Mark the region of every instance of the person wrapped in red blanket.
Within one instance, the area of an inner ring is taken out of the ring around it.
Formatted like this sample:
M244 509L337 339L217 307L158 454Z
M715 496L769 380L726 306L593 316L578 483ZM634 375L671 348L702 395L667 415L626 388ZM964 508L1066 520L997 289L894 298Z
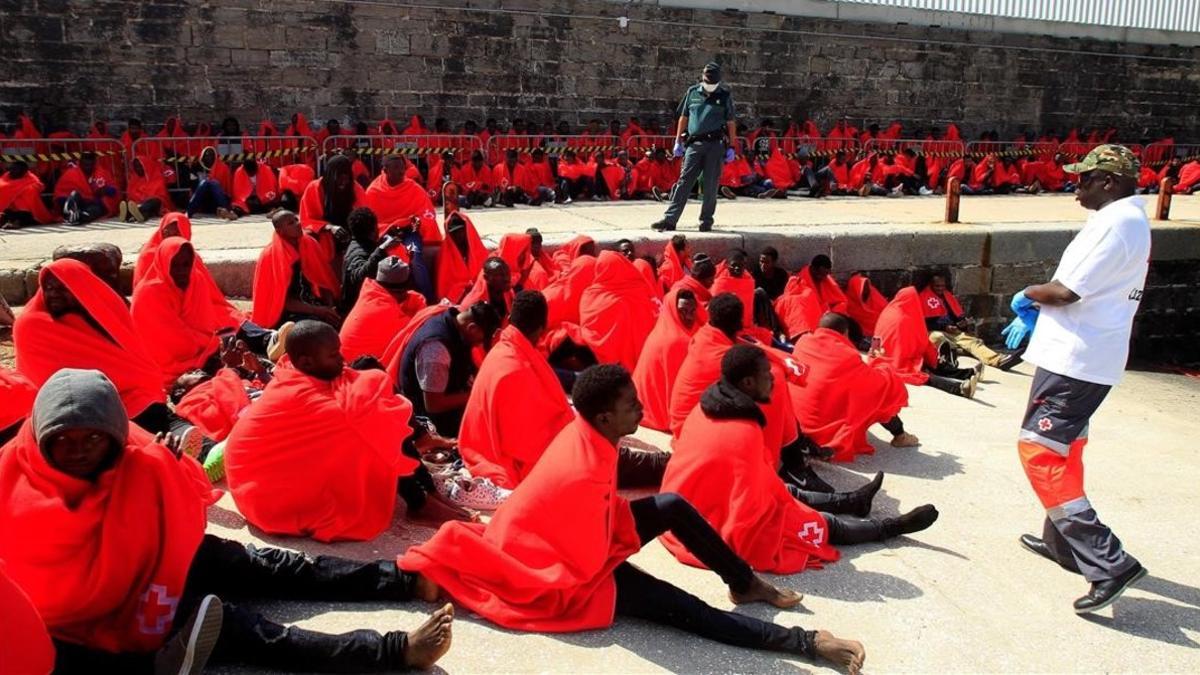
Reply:
M847 302L846 309L846 315L857 323L863 336L873 336L879 315L887 304L887 300L871 283L868 277L860 273L854 273L847 282L846 291Z
M271 670L342 671L370 672L428 667L448 649L453 608L446 606L412 635L363 631L332 636L280 625L210 594L218 588L225 600L263 598L391 601L433 597L434 589L389 561L361 562L244 545L205 534L205 510L217 497L196 461L180 453L178 439L168 436L153 437L129 422L113 384L97 371L63 370L47 381L36 400L33 417L0 456L0 552L12 580L22 587L52 636L56 672L148 672L197 673L210 658L228 663L253 663ZM15 615L4 613L6 631ZM5 651L5 666L13 665Z
M16 370L0 367L0 447L14 436L21 422L29 416L37 390L33 382Z
M133 274L133 287L137 287L150 270L154 262L157 249L166 238L177 237L190 241L192 232L192 225L190 219L184 214L180 212L171 212L162 217L157 228L139 251L135 264Z
M789 575L839 559L834 545L874 542L926 529L937 519L937 510L926 505L899 518L867 519L875 495L882 483L882 474L856 492L839 494L802 492L784 484L768 460L762 432L766 422L759 405L769 401L773 387L787 384L774 381L770 360L762 349L749 345L734 345L721 360L721 378L704 391L700 404L690 413L670 461L662 489L682 495L718 531L727 544L756 570ZM663 544L684 564L703 567L703 563L673 534L664 535Z
M632 377L645 410L641 426L666 432L669 428L669 417L668 404L677 373L683 365L691 338L704 321L698 320L699 304L694 293L688 289L679 288L671 290L665 297L663 309L640 354Z
M94 152L83 152L77 164L69 166L59 178L54 187L55 205L61 209L68 224L77 225L84 224L117 214L120 197L119 187L114 176L105 168L97 163L97 158Z
M268 213L281 206L281 198L277 179L273 169L268 165L259 163L253 159L246 159L235 171L232 178L231 209L239 216Z
M463 212L455 211L446 221L447 237L439 250L436 265L436 293L438 298L457 304L471 287L482 269L484 261L488 258L488 253L471 220Z
M29 170L27 164L21 160L8 164L4 173L0 175L0 229L17 229L38 224L48 224L58 221L59 217L51 213L41 199L41 194L45 189L41 179Z
M643 346L656 321L655 307L651 301L645 280L627 258L614 251L602 251L597 259L595 278L590 286L584 291L580 301L580 326L584 343L593 352L600 363L620 363L628 369L635 367Z
M358 298L342 325L340 332L342 355L348 362L363 356L372 356L381 360L388 346L420 310L427 306L424 296L412 289L409 266L394 255L381 260L376 269L375 278L365 280Z
M981 369L959 369L947 344L943 350L930 340L918 291L910 286L901 289L881 313L876 325L875 337L879 338L880 348L870 354L871 359L883 361L896 372L905 383L918 385L926 384L950 393L973 399Z
M622 436L635 432L642 412L629 373L616 364L589 368L576 380L572 398L580 415L560 432L525 481L521 483L488 524L446 523L429 541L409 549L400 559L400 566L417 572L466 608L503 627L524 631L567 632L611 627L617 615L632 616L675 627L730 644L830 659L856 673L865 655L860 644L836 639L824 631L815 633L771 624L740 614L718 610L629 564L626 559L655 537L671 530L723 578L735 603L764 601L780 607L796 606L799 596L769 585L732 551L686 501L671 493L628 502L616 492L617 446Z
M423 188L413 179L405 176L410 164L402 154L387 155L382 173L371 182L365 193L365 205L374 211L378 225L378 234L381 239L392 228L412 228L419 234L421 245L439 244L442 239L432 202Z
M295 214L281 210L271 216L274 233L271 240L260 254L255 270L252 288L252 320L260 326L274 328L285 322L313 318L335 325L341 324L341 318L333 307L340 288L329 261L317 240L303 231Z

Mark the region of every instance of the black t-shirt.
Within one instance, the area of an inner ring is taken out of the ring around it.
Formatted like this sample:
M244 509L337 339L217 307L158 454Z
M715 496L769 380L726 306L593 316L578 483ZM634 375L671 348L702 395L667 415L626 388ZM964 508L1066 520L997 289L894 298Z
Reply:
M763 289L772 301L778 298L784 291L789 275L786 270L778 266L775 267L770 275L764 275L760 267L756 265L752 270L752 275L755 281L755 287Z

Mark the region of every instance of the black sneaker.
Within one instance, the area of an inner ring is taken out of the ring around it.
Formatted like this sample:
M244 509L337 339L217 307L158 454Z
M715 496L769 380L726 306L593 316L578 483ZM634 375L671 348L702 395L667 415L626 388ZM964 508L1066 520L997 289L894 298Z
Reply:
M1065 570L1078 574L1081 572L1072 560L1069 564L1065 564L1057 559L1044 540L1029 534L1024 534L1019 537L1019 541L1023 548L1057 564Z
M651 224L651 228L656 231L676 231L676 226L664 220L661 220Z
M1094 612L1107 607L1115 602L1127 589L1147 575L1147 570L1138 562L1133 567L1125 573L1116 578L1093 583L1088 594L1074 601L1074 609L1077 614L1084 614Z
M726 198L734 201L737 197L731 188L727 186L721 186L719 189L720 194Z
M1014 351L1013 353L1005 354L996 366L1001 372L1007 372L1017 365L1023 362L1022 354Z
M708 232L712 231L713 227L713 223L700 223L698 226L698 230L701 232Z
M155 655L154 675L189 675L198 674L202 672L218 640L221 630L223 615L222 602L214 595L208 595L203 598L195 612L175 635L169 639Z

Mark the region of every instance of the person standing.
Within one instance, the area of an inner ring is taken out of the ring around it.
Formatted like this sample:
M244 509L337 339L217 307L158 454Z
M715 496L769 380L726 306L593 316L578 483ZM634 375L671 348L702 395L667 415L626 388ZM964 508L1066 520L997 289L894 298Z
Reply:
M721 83L721 69L718 63L710 62L704 66L701 81L688 89L678 108L677 137L674 147L674 156L683 158L683 167L679 179L670 193L670 204L661 220L652 224L652 229L659 231L674 231L690 194L702 172L704 178L699 231L711 231L723 164L734 161L737 135L734 105L730 88Z
M1010 346L1018 346L1027 334L1033 333L1024 359L1037 366L1018 444L1023 467L1047 514L1041 539L1027 534L1020 537L1022 546L1082 576L1092 584L1089 592L1074 602L1076 614L1092 613L1112 604L1124 591L1148 573L1134 557L1125 552L1119 539L1099 518L1084 491L1082 453L1088 439L1089 419L1122 375L1128 354L1132 322L1143 293L1151 245L1150 227L1140 198L1135 196L1140 162L1127 147L1103 144L1089 152L1081 162L1063 167L1069 173L1078 174L1077 202L1093 212L1063 254L1052 281L1024 289L1013 297L1012 307L1017 316L1004 331Z

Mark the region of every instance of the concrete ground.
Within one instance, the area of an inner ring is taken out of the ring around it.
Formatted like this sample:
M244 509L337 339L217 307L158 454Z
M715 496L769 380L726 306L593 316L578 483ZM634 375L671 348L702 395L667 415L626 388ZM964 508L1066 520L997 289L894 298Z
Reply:
M1189 533L1197 526L1195 488L1200 463L1191 416L1200 402L1200 381L1179 376L1131 372L1094 418L1087 455L1089 495L1104 518L1151 573L1110 610L1084 619L1073 614L1071 602L1088 589L1084 581L1021 549L1015 540L1023 532L1039 533L1043 514L1019 467L1014 444L1032 370L1026 363L1011 373L988 372L974 402L922 387L912 388L911 407L902 414L908 428L923 439L920 449L895 449L874 438L878 452L848 466L818 467L838 487L856 487L878 470L888 473L875 512L888 515L928 502L937 505L942 517L930 530L886 544L844 548L842 560L823 569L774 580L807 595L800 611L780 611L757 606L739 610L784 624L826 629L863 641L867 650L866 672L1030 672L1200 672L1200 585L1196 571L1200 545ZM621 618L611 630L565 635L532 635L500 630L462 611L456 623L454 647L439 665L447 672L833 672L811 663L707 642L667 628ZM415 627L433 609L431 605L346 604L267 601L252 604L276 620L334 633L359 628L390 629ZM392 529L372 543L327 545L265 537L247 527L227 495L210 513L210 532L231 538L364 559L393 556L431 533L398 515ZM638 565L721 608L732 607L716 575L679 564L656 541L633 559ZM663 445L663 436L643 432L643 439ZM259 672L226 666L221 673Z

